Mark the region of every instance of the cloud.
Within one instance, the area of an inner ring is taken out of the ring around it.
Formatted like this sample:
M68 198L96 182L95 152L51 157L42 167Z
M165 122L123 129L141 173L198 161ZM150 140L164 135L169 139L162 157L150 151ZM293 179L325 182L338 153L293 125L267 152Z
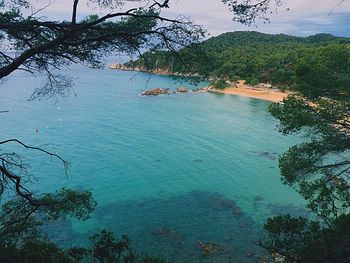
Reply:
M275 34L282 33L299 36L305 36L320 33L330 33L339 36L350 36L349 24L350 16L350 0L344 1L341 5L337 6L337 2L333 0L307 0L288 0L282 7L276 8L272 7L269 17L272 22L264 24L261 20L254 25L249 27L232 21L233 15L223 3L219 0L214 1L192 0L178 0L172 7L169 14L175 15L175 13L183 13L191 17L195 22L204 26L211 35L217 35L229 31L239 31L237 30L249 31L254 30L262 32Z
M341 5L337 6L338 1L330 0L287 0L283 6L277 9L271 8L272 13L269 15L272 23L264 24L259 20L255 26L248 27L232 21L233 14L229 12L228 7L219 0L172 0L170 9L164 12L165 16L175 17L179 14L184 14L190 17L195 23L203 25L211 35L217 35L228 31L249 30L254 30L269 33L282 33L300 36L304 36L317 33L329 33L340 36L350 36L349 24L350 20L350 0L345 0ZM55 19L69 19L71 10L71 0L57 0L44 12L49 16ZM82 13L81 17L93 12L100 13L99 9L92 10L86 4L86 0L80 4L79 9Z
M307 36L312 35L318 33L329 33L338 36L343 36L350 37L349 25L350 21L350 11L332 14L322 12L318 13L314 13L307 15L301 14L297 16L290 16L273 20L270 24L266 25L262 25L258 26L259 31L270 33L283 33L291 35L300 36Z
M350 20L350 11L348 12L343 12L336 15L329 15L325 16L322 14L315 14L311 16L293 21L292 25L294 29L290 28L289 30L291 34L308 35L318 33L330 33L339 36L345 36L350 37L350 32L349 28Z

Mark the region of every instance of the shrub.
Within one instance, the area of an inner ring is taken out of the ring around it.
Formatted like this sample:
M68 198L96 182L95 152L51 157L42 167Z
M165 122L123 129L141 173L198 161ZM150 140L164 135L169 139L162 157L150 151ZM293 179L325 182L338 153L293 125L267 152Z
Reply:
M227 81L223 79L219 79L219 80L214 81L212 84L213 87L217 89L223 89L229 86L226 82Z

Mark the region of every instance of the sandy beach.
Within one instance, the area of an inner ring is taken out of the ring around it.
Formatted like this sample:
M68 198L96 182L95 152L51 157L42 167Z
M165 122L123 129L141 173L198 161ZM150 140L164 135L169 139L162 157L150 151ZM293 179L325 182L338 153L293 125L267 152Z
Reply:
M259 88L250 86L242 83L238 83L236 87L228 87L222 90L215 90L215 92L219 93L230 94L248 97L270 101L275 102L279 102L281 101L289 95L289 92L283 92L279 90L268 88Z

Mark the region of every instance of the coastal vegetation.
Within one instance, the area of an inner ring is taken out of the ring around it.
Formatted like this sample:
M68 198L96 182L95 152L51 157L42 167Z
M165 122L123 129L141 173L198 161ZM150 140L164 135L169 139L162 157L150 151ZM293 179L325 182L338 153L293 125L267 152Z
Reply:
M279 158L282 181L297 191L307 202L307 206L316 216L309 218L293 218L289 216L281 216L269 219L265 226L270 238L262 245L272 252L284 255L289 262L348 262L350 258L350 190L350 92L350 51L348 45L330 45L321 47L315 52L311 52L305 55L296 68L296 77L299 84L295 94L285 99L283 104L272 104L270 108L272 115L280 121L280 130L283 134L304 133L310 141L293 146Z
M349 262L350 232L350 185L350 135L350 62L349 39L320 34L304 38L281 35L273 36L255 32L230 32L198 44L204 31L187 20L173 20L162 17L159 11L169 7L169 1L150 1L147 7L118 12L109 10L121 5L126 1L90 1L99 7L108 9L104 16L93 15L77 21L78 0L73 1L72 21L45 21L33 11L31 15L24 15L31 7L30 1L22 0L18 1L10 0L0 2L1 41L10 47L8 52L0 52L0 79L4 78L18 70L24 70L32 74L44 73L48 80L32 94L31 99L46 97L65 96L72 86L72 80L56 71L63 67L80 61L92 67L100 66L101 55L111 54L115 50L133 54L144 48L151 49L138 60L127 63L127 67L148 70L161 70L172 73L183 73L215 79L217 88L224 88L226 82L246 79L248 83L270 82L279 87L287 86L295 92L282 103L271 105L270 112L281 122L280 129L283 134L302 133L308 135L309 141L290 148L279 160L283 182L293 188L308 202L307 206L315 214L311 218L280 216L269 219L266 224L266 238L259 243L273 254L282 256L285 262ZM53 222L73 219L86 220L97 205L90 191L78 191L64 188L51 193L44 189L38 194L30 190L32 175L24 158L18 152L4 150L10 144L47 155L60 162L68 172L69 163L58 155L38 147L34 147L16 139L5 139L0 142L0 195L1 199L0 224L0 262L80 262L87 258L97 262L163 262L163 260L139 256L132 248L126 235L117 240L108 230L92 235L90 247L61 248L46 237L43 227ZM242 23L250 23L260 14L266 13L269 1L262 1L261 5L239 4L235 1L224 1ZM204 255L217 251L216 244L200 242Z
M319 34L307 37L295 37L282 34L274 35L266 34L258 32L229 32L206 40L199 44L189 46L182 49L179 53L152 50L144 53L140 58L135 61L130 61L124 65L129 68L136 68L151 72L156 70L179 75L184 74L188 74L205 78L233 81L243 79L253 86L259 83L270 83L280 88L285 88L294 89L297 84L296 71L301 60L308 54L318 53L322 47L330 45L343 47L350 43L350 38L338 37L328 34Z
M230 85L223 79L219 79L217 80L212 82L211 85L212 86L216 89L224 89Z

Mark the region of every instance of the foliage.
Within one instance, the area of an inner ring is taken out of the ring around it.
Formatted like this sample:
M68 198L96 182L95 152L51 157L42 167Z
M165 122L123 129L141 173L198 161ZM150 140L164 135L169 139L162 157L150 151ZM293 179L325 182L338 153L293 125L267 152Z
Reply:
M253 86L255 86L259 84L260 83L259 79L255 78L253 78L253 79L249 81L249 84Z
M58 247L57 244L45 239L39 238L26 239L20 246L13 244L8 245L6 244L0 243L0 259L2 263L30 263L63 262L67 263L88 262L95 262L102 263L107 262L116 263L120 262L127 263L139 262L146 263L167 263L167 261L160 258L145 256L136 253L131 246L131 243L127 236L123 236L117 241L111 232L103 230L102 231L90 237L91 243L89 247L76 247L66 248Z
M32 263L61 262L73 263L78 262L84 257L86 253L85 249L72 248L67 250L59 248L56 244L46 240L43 241L34 239L36 240L28 240L20 247L13 245L8 246L0 245L0 258L1 262L8 263Z
M19 198L8 201L3 204L0 211L0 242L4 245L19 245L26 240L41 237L40 227L51 222L59 219L63 217L74 217L81 220L85 220L89 218L89 215L94 209L97 203L93 200L91 192L87 191L83 192L78 192L64 188L54 193L49 193L37 198L33 198L31 202Z
M100 262L118 262L119 260L122 262L134 262L135 258L134 254L129 246L129 240L127 236L123 236L121 240L115 243L115 239L111 233L106 231L101 231L101 232L92 236L91 239L93 243L93 257L97 259Z
M265 243L265 248L275 253L279 253L280 255L284 255L289 262L327 263L328 262L348 262L349 258L350 236L350 214L336 219L330 227L321 227L319 222L300 217L298 218L293 218L289 216L278 216L274 218L270 218L264 226L270 236L270 241Z
M203 35L204 31L187 19L180 16L176 19L170 19L162 16L161 11L169 6L169 0L160 2L150 1L144 5L138 0L133 2L130 9L123 11L124 3L132 1L120 0L110 0L106 1L94 0L89 1L102 9L102 16L91 15L77 22L78 7L81 1L73 0L72 17L71 21L52 21L41 15L41 9L35 9L34 1L16 0L2 1L2 9L0 13L0 40L7 49L0 52L0 78L4 78L14 71L19 69L27 71L33 74L46 74L47 78L46 83L35 91L31 98L65 96L72 85L72 81L56 72L62 67L68 66L74 63L82 63L92 67L101 66L101 59L108 55L124 53L131 54L138 53L140 49L150 48L158 50L176 50L192 43L198 42Z
M283 105L274 104L271 108L272 114L281 121L280 130L285 134L302 131L310 136L310 142L291 147L280 159L281 174L285 182L296 188L302 196L309 201L309 206L318 212L319 216L329 218L332 214L335 218L339 214L345 213L350 204L349 182L350 162L349 154L350 146L350 126L349 122L350 112L350 88L349 84L350 62L350 52L347 45L322 47L317 53L311 53L299 60L297 73L299 94L287 98Z
M257 79L261 82L268 82L278 86L292 85L296 83L296 66L298 59L309 53L317 53L319 49L326 45L341 45L345 43L350 43L350 39L321 34L304 38L300 37L295 37L282 34L274 35L265 34L257 32L232 32L213 37L201 43L184 48L177 54L170 52L162 52L152 51L144 53L140 59L128 62L125 66L134 67L140 67L147 70L162 69L173 72L182 73L189 73L199 75L205 78L210 77L235 80L240 79L250 80Z
M219 79L211 83L212 86L217 89L224 89L229 86L224 79Z
M86 220L94 209L97 203L93 200L91 192L78 192L64 188L54 193L48 193L38 197L33 197L29 203L24 199L19 198L8 201L3 204L0 211L0 256L1 262L78 262L86 255L86 248L76 248L64 249L47 239L45 232L43 232L42 227L46 226L50 227L51 223L64 218L74 217L81 220Z
M243 0L239 1L235 0L222 0L222 2L226 4L230 9L231 12L235 15L233 20L240 23L250 25L255 22L256 19L262 19L265 23L270 21L268 15L272 7L276 7L276 8L283 5L283 1L279 0ZM274 1L274 5L270 4Z
M291 261L302 262L348 262L350 258L350 200L350 106L350 52L348 44L339 44L321 47L316 51L310 52L298 60L296 68L296 77L297 81L296 94L288 97L283 104L272 104L270 111L281 122L280 131L285 134L296 133L303 133L309 137L310 141L293 146L279 158L282 178L284 182L294 188L300 195L306 199L308 208L315 213L318 223L304 218L276 217L269 220L266 225L270 241L264 244L271 252L276 252L287 256Z

